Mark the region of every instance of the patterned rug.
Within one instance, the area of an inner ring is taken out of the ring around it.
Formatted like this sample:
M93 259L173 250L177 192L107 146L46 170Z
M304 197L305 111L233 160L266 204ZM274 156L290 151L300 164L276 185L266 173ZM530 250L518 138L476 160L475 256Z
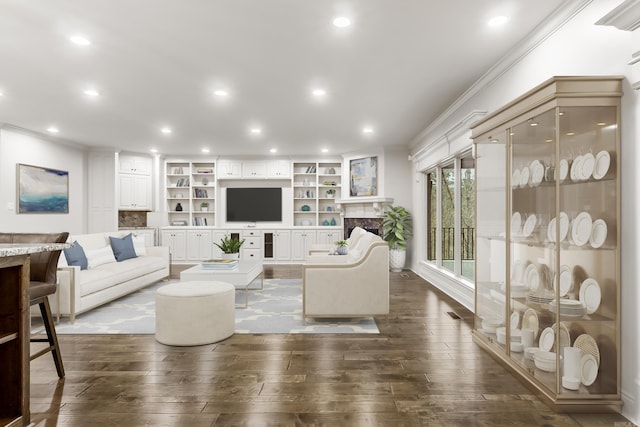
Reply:
M262 333L380 333L373 318L351 319L308 319L304 323L302 317L301 279L264 279L264 290L257 289L249 291L249 305L247 309L236 308L236 334ZM70 324L67 318L62 318L60 324L56 325L57 334L153 334L155 330L155 293L158 288L171 282L160 282L77 316L74 324ZM236 304L244 304L244 291L236 291ZM39 332L43 329L34 322L33 333Z

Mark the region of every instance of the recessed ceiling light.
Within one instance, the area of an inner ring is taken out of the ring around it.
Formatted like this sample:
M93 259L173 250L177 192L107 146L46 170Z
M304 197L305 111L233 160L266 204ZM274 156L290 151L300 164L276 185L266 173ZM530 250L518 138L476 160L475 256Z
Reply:
M277 151L277 149L275 148L271 148L269 151L272 153L276 153Z
M373 128L369 127L365 127L362 129L362 133L365 134L372 134L374 132Z
M97 97L100 95L98 91L94 89L88 89L83 91L84 94L91 97Z
M202 153L206 154L210 152L210 149L205 147L206 148L202 148L201 151Z
M168 127L163 127L161 130L162 133L165 134L170 134L172 133L172 129Z
M333 21L333 25L339 28L342 28L347 27L351 25L351 21L349 18L342 16L338 17L336 17Z
M58 133L59 131L59 129L54 126L51 126L47 128L47 131L50 133Z
M73 43L80 46L86 46L91 45L91 41L84 36L79 34L69 36L69 40Z
M325 89L321 88L317 88L312 90L312 94L317 97L321 97L326 95L327 93Z
M496 16L490 19L487 24L492 27L495 27L500 26L506 24L509 20L509 18L505 16L501 15L500 16Z
M322 151L322 153L327 153L329 152L328 148L324 148L320 151Z
M229 95L228 91L222 89L218 89L213 92L215 96L222 98L225 98L229 96Z
M154 148L153 148L149 150L151 153L157 153L158 151L158 149Z
M262 129L258 128L251 128L250 131L251 134L258 135L262 133Z
M546 139L545 142L549 143L553 142L553 139Z
M604 122L599 122L598 121L597 126L604 126L607 124Z
M1 90L0 93L0 97L4 96L3 92Z
M575 132L567 132L566 135L569 136L574 136L575 134Z

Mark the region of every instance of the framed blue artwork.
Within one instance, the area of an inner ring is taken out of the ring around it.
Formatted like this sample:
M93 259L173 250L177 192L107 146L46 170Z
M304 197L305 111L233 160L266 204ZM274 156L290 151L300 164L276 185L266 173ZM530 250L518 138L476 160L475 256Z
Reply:
M377 195L377 156L363 158L350 160L350 196L373 196Z
M42 167L21 164L17 164L18 192L18 213L69 213L69 172Z

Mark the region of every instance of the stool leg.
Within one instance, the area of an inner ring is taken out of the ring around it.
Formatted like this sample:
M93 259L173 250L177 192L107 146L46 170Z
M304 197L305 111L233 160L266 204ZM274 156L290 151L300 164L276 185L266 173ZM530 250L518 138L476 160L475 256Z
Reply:
M56 368L59 378L64 378L65 374L61 355L54 323L48 300L49 299L45 297L43 301L39 305L46 331L47 337L49 343Z

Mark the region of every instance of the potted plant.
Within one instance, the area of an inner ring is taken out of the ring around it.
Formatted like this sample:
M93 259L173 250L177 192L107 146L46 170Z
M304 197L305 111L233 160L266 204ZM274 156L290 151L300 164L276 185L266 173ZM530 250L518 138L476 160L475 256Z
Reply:
M222 259L238 259L240 249L245 240L245 239L240 240L227 236L226 236L218 243L213 242L216 246L222 250Z
M388 242L390 250L389 254L390 270L396 272L401 271L405 264L406 260L406 253L407 241L412 235L412 218L410 213L402 206L389 206L384 213L382 222L383 236L384 240Z
M330 189L326 190L326 197L329 198L334 198L335 196L336 190L334 189Z
M202 202L200 205L202 213L203 212L207 212L209 207L209 203L207 202Z
M348 252L348 242L345 240L339 240L335 242L337 254L342 255L346 255Z

